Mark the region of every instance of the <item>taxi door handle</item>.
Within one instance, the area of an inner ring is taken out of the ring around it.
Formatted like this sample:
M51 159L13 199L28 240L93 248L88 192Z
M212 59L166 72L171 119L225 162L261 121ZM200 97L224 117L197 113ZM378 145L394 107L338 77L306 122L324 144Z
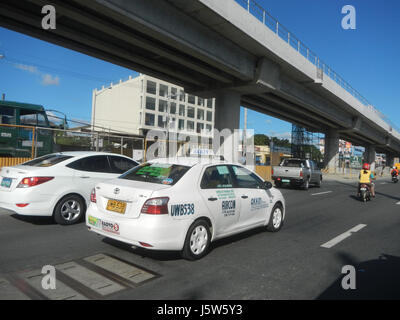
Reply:
M80 176L80 178L85 179L92 178L89 176Z
M241 198L246 199L249 197L245 195L242 195Z
M210 201L217 201L218 199L219 198L215 198L211 197L207 199Z

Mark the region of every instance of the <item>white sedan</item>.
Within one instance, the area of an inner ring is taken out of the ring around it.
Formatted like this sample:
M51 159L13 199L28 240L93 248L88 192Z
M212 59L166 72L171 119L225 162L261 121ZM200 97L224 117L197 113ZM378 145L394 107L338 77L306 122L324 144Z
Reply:
M124 172L139 164L128 157L108 153L92 152L63 152L44 156L14 167L3 167L0 172L0 208L8 209L20 215L39 216L53 216L55 221L60 224L67 225L74 224L83 218L87 207L90 202L90 192L98 182L118 177Z
M266 182L253 172L240 165L228 163L220 160L204 163L195 158L179 158L172 161L168 159L154 160L136 167L130 170L117 179L97 184L92 192L90 205L86 214L86 223L89 229L101 235L124 242L136 247L151 249L181 251L183 257L190 260L199 259L206 254L212 241L264 225L270 231L275 232L281 229L285 216L285 201L280 191L272 187L271 182Z

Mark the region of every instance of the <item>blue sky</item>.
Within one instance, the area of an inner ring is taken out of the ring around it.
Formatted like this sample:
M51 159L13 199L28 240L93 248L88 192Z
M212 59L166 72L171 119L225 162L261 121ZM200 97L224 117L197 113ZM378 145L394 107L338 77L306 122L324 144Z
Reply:
M258 0L259 3L317 54L331 67L381 111L388 116L399 126L398 113L398 101L400 65L397 58L400 51L400 21L396 17L400 11L400 0L295 0ZM70 118L90 120L92 92L94 88L124 79L131 75L136 75L135 71L116 66L6 29L0 28L0 53L5 55L7 59L0 60L0 93L6 93L7 100L42 104L48 109L55 109L65 112ZM256 133L263 133L275 136L288 137L292 125L268 116L249 110L248 117L248 128L254 128ZM357 30L344 30L341 26L342 17L341 8L349 3L356 8L357 18Z

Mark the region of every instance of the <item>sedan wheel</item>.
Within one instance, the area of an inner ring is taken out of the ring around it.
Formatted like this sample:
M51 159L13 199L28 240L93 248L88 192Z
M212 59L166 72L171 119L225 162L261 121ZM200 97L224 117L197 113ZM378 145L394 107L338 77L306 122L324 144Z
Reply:
M182 257L188 260L196 260L201 258L207 254L210 245L211 239L211 235L208 223L204 220L196 220L189 229L186 237L184 247L182 251Z
M208 243L208 234L206 229L202 226L197 226L193 231L191 235L190 242L190 248L193 254L198 255L204 252Z
M69 200L65 202L64 202L61 207L61 216L67 221L72 221L76 219L81 213L81 207L79 203L77 201L73 200Z
M79 222L85 213L85 207L84 202L79 196L75 195L71 195L65 197L59 201L55 208L54 213L54 219L58 224L65 225L70 225Z
M271 232L276 232L280 230L282 228L284 220L283 212L283 208L281 204L276 204L272 210L269 222L267 226L267 230Z

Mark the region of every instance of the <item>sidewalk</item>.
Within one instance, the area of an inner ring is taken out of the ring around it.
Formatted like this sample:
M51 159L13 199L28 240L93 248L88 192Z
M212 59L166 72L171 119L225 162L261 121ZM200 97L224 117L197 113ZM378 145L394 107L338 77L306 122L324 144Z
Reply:
M359 171L357 170L352 170L352 172L350 173L338 173L334 174L330 173L323 174L323 180L330 181L352 181L357 182L359 179ZM377 171L377 179L376 181L391 179L391 176L389 172L385 171L382 177L380 171Z

